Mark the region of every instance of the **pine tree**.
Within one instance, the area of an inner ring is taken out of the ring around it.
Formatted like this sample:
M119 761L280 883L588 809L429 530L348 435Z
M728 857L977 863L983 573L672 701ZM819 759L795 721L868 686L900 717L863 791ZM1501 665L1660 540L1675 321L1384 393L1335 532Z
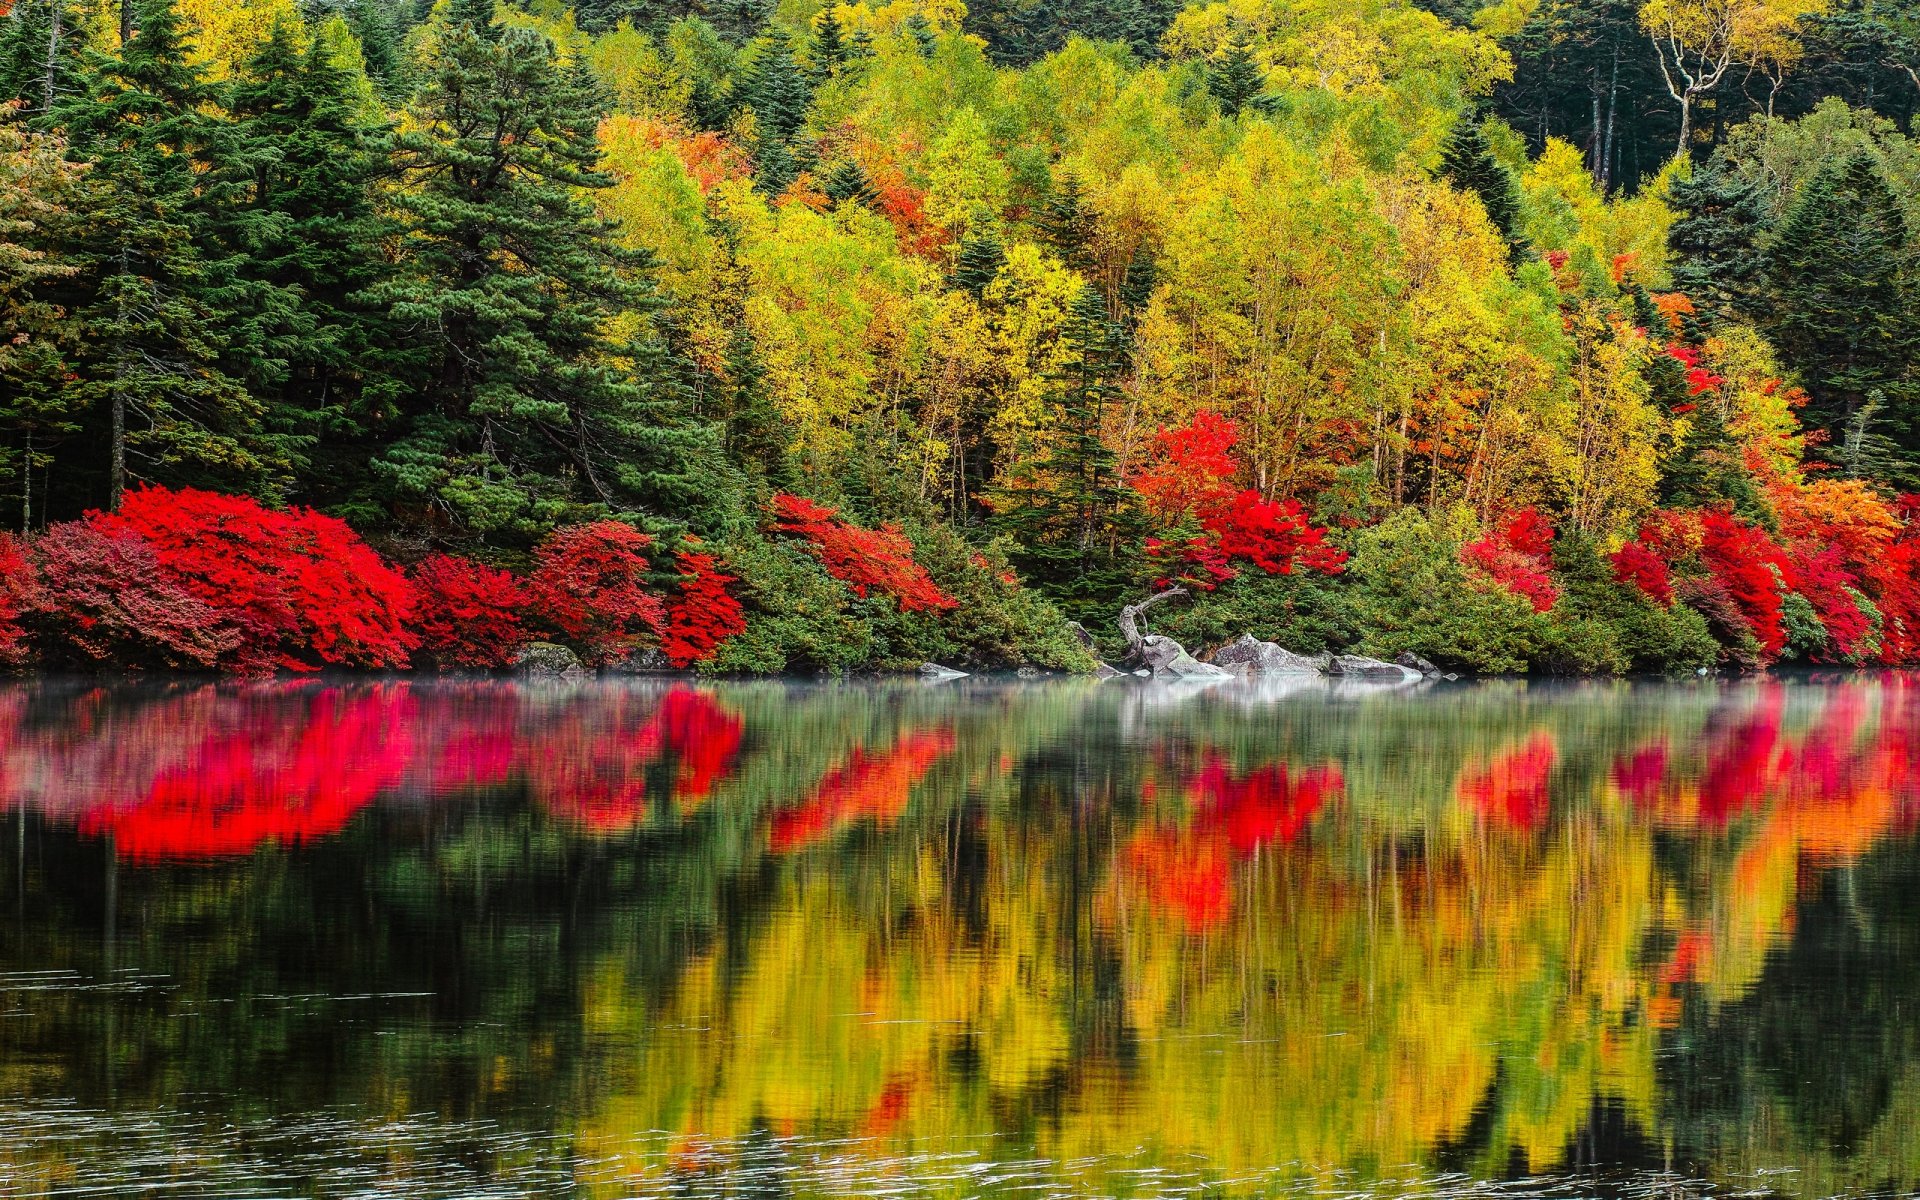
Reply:
M865 170L853 159L844 159L828 172L823 182L823 192L834 205L857 204L873 209L878 206L878 197Z
M90 161L83 225L72 250L86 265L68 305L85 338L75 355L68 397L107 449L107 477L90 490L94 502L116 503L137 472L176 481L196 481L187 464L225 480L262 487L279 468L260 435L258 404L219 366L233 314L215 306L206 250L209 220L201 183L223 166L217 157L228 132L214 112L219 95L189 58L170 0L141 0L134 15L138 32L115 56L93 55L85 94L59 109L75 153Z
M1041 211L1038 224L1042 240L1068 268L1085 272L1094 267L1093 248L1097 232L1097 219L1092 210L1085 204L1081 187L1076 177L1068 173L1059 181Z
M291 27L281 22L232 86L230 105L242 145L229 180L234 198L220 217L222 244L237 262L235 289L251 288L252 336L228 351L238 373L267 401L268 427L286 439L299 467L323 429L341 433L376 422L402 386L384 371L384 348L394 340L383 316L360 296L380 278L387 224L374 209L373 186L391 154L391 131L366 115L364 77L350 65L351 34L338 18L320 27L307 51L301 52ZM332 467L303 473L321 487L342 482ZM292 298L293 312L273 303L280 297Z
M0 101L19 100L40 126L47 127L60 104L80 93L88 23L69 0L19 0L8 14L0 15Z
M1721 319L1728 319L1738 310L1750 309L1765 261L1759 245L1766 226L1766 203L1760 187L1743 181L1718 163L1698 169L1692 178L1675 182L1670 196L1677 215L1667 239L1673 258L1672 274L1675 288L1687 294L1698 307Z
M980 298L986 289L1000 273L1007 261L1004 249L998 239L989 234L963 239L956 258L953 285Z
M804 122L811 99L811 88L784 41L777 40L765 42L742 86L741 99L754 112L756 185L767 194L776 195L785 190L803 167L790 142Z
M1119 473L1118 458L1102 436L1108 413L1123 400L1119 382L1130 361L1123 330L1108 318L1105 304L1096 289L1087 285L1075 296L1062 336L1071 358L1053 381L1052 426L1041 431L1039 447L995 488L995 524L1018 547L1013 557L1026 576L1050 591L1070 613L1084 615L1107 610L1133 583L1135 555L1142 529Z
M1219 103L1223 112L1229 116L1238 115L1265 88L1265 73L1253 56L1251 45L1241 32L1236 31L1224 49L1218 61L1209 64L1207 74L1207 89Z
M439 31L409 132L396 139L415 185L394 197L405 253L393 278L372 289L409 337L417 390L400 406L401 433L377 463L396 500L433 504L477 532L511 531L529 537L559 519L595 512L671 513L703 486L695 477L712 433L686 412L685 394L649 319L661 306L646 257L622 250L581 193L611 185L598 169L600 100L583 66L563 69L550 42L529 30L493 26L487 0L459 0L462 19ZM615 313L640 316L641 333L628 342L609 339Z
M1520 205L1518 190L1511 174L1494 156L1480 123L1469 114L1456 119L1442 153L1441 174L1457 188L1477 195L1492 222L1509 244L1510 257L1517 259L1525 247L1519 235Z
M836 12L837 4L829 0L816 26L810 62L810 76L815 87L823 84L837 74L848 58L848 49L845 38L845 32Z
M1910 462L1920 463L1920 407L1911 373L1916 342L1910 291L1901 271L1907 248L1907 233L1899 205L1871 158L1857 153L1821 169L1781 226L1769 250L1764 275L1765 328L1787 360L1800 371L1811 398L1803 419L1809 427L1825 430L1836 443L1873 391L1885 397L1884 420L1887 432Z

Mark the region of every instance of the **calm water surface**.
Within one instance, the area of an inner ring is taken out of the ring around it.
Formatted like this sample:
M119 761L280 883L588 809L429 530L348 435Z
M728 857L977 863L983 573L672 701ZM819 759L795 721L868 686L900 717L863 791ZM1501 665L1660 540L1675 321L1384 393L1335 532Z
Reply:
M1911 1194L1920 1183L1920 677L1889 675L1687 684L1466 685L1377 693L1236 684L1206 690L1086 683L849 686L339 682L201 686L0 685L0 1195L566 1196L1185 1195L1394 1196Z

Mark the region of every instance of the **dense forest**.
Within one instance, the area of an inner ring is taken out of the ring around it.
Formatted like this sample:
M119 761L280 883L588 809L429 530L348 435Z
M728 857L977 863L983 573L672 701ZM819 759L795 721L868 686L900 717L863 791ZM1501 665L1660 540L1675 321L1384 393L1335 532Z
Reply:
M497 665L530 637L565 641L590 659L756 672L913 664L1091 666L1069 617L1106 639L1117 606L1178 582L1196 598L1155 618L1196 650L1250 631L1302 651L1414 652L1465 670L1589 672L1920 660L1920 155L1909 134L1920 93L1920 13L1878 0L1501 0L1488 6L1377 0L828 1L556 0L12 0L0 40L0 524L0 644L0 660L235 669Z

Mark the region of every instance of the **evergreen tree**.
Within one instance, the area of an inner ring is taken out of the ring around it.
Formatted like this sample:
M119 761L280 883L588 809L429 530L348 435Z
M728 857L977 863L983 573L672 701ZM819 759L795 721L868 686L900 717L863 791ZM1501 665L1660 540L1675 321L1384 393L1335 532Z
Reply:
M48 125L61 103L78 95L83 85L86 21L69 0L19 0L8 14L0 17L0 101L18 100L42 127Z
M997 277L1007 261L1003 246L998 239L989 234L963 239L956 258L953 285L980 298L989 284Z
M107 449L106 480L75 478L80 501L115 503L136 474L194 482L188 463L227 481L260 487L280 468L260 434L258 406L239 382L221 371L225 333L236 316L212 302L217 284L204 251L210 226L201 184L225 166L217 157L229 134L214 112L219 94L189 58L170 0L141 0L134 17L139 32L115 54L92 56L86 93L58 110L75 152L93 164L86 178L86 210L73 252L86 265L67 307L85 336L71 363L75 378L66 391L71 406Z
M1230 116L1239 115L1265 87L1265 72L1254 58L1250 44L1241 32L1236 31L1216 62L1208 64L1207 77L1208 91L1219 103L1223 112Z
M1456 120L1443 149L1440 171L1456 188L1477 195L1492 222L1509 244L1509 256L1517 260L1523 249L1523 243L1518 234L1520 207L1518 188L1510 172L1494 156L1480 123L1469 114L1464 114Z
M823 192L834 205L857 204L873 209L878 206L878 197L865 170L853 159L844 159L828 172L823 182Z
M1039 215L1039 230L1043 243L1055 253L1065 265L1074 270L1091 271L1094 265L1093 250L1097 229L1097 217L1085 203L1082 189L1077 178L1069 173L1059 180Z
M789 185L803 167L790 142L804 122L811 99L811 88L784 41L775 40L764 43L741 87L741 100L754 112L756 185L768 195L777 195Z
M1135 550L1143 529L1118 470L1118 458L1102 436L1107 416L1123 400L1120 385L1129 363L1124 331L1109 319L1099 291L1089 286L1077 293L1062 335L1071 357L1053 381L1052 425L1040 432L1038 450L1011 471L995 490L995 524L1017 547L1013 558L1028 578L1050 591L1072 614L1104 613L1135 582Z
M1910 462L1920 462L1920 419L1911 372L1915 342L1909 285L1902 275L1908 237L1899 205L1870 157L1856 153L1822 168L1781 226L1769 250L1764 275L1765 327L1788 362L1798 368L1811 398L1802 418L1809 427L1825 430L1836 443L1873 391L1884 394L1886 431Z
M848 58L848 49L845 38L845 32L836 12L837 4L829 0L816 27L810 62L810 72L813 85L819 86L837 74Z
M410 131L397 140L415 186L395 195L405 255L394 277L372 290L409 336L417 388L400 407L400 434L376 464L397 500L435 505L477 532L516 531L528 536L556 520L597 511L674 512L702 488L695 475L711 434L686 411L685 397L650 318L662 305L651 284L651 261L618 248L611 225L597 217L581 193L611 185L598 169L600 102L582 69L563 69L550 42L529 30L494 27L488 0L457 0L461 19L439 31ZM620 313L638 315L641 335L616 343L607 333Z
M1716 162L1698 169L1692 178L1675 182L1670 196L1677 216L1669 231L1668 244L1673 256L1673 285L1708 313L1725 320L1737 310L1750 308L1765 260L1759 246L1766 224L1766 201L1761 188L1743 181Z
M1151 250L1141 247L1129 261L1121 281L1118 298L1125 325L1131 331L1149 302L1159 280L1158 262Z
M388 227L375 211L372 188L392 152L390 132L369 120L363 105L365 79L345 61L352 46L346 23L336 18L322 26L303 54L289 25L278 23L267 42L244 68L232 88L230 104L243 146L232 171L232 205L220 215L222 244L239 264L235 288L252 288L252 337L228 350L238 373L267 401L268 427L290 440L299 466L324 430L342 433L374 425L402 387L384 371L385 349L395 339L383 316L361 297L384 270L381 244ZM340 481L340 472L332 466L303 474L322 488ZM298 297L293 313L272 304L277 297Z

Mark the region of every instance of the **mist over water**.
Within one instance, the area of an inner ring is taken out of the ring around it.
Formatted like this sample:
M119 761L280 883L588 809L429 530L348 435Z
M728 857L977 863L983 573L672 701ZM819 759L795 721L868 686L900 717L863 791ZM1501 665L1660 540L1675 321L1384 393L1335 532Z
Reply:
M1342 690L1318 681L1177 688L1126 681L861 685L348 681L101 686L57 681L0 685L0 1195L658 1196L1906 1194L1920 1186L1920 677L1889 673L1676 683L1465 684L1396 691Z

